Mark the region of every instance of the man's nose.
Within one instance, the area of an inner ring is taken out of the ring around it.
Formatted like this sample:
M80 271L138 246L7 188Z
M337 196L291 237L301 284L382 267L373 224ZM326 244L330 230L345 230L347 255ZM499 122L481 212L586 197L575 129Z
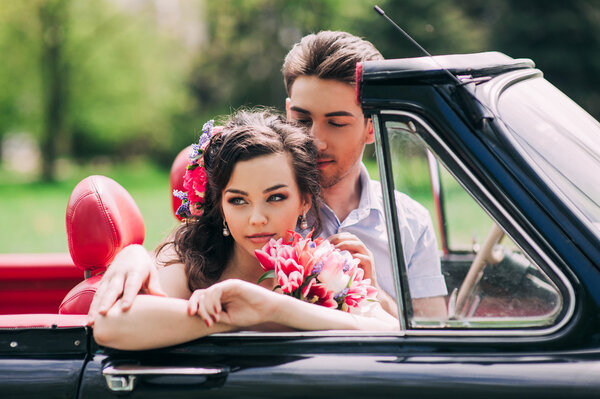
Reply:
M323 135L322 129L318 128L317 124L313 124L311 128L311 134L313 138L314 142L315 145L318 151L324 151L327 147L327 145L325 139Z

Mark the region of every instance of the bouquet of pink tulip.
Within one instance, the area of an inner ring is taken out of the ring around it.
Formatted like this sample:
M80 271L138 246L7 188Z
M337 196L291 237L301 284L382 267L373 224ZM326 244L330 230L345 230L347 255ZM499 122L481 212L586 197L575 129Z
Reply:
M289 231L291 236L286 242L281 238L277 240L272 239L260 250L255 250L255 254L265 272L257 282L270 278L276 278L278 285L274 288L281 288L283 293L307 302L345 311L361 306L365 301L376 301L377 289L370 285L370 279L364 279L364 270L358 266L359 260L352 257L348 251L339 251L329 241L319 238L313 241L310 234L305 238L293 231Z

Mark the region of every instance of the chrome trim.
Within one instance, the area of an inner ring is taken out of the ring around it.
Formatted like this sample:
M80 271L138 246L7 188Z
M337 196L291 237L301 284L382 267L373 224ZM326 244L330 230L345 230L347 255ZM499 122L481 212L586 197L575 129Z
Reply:
M242 331L225 333L219 333L211 334L210 337L230 338L234 337L269 338L334 338L357 337L374 337L379 338L386 337L395 338L405 336L405 331L367 331L345 330L319 330L315 331L283 332Z
M550 328L531 330L495 330L491 331L473 330L469 331L459 330L407 330L406 334L412 336L433 336L456 335L479 336L530 336L547 335L555 332L562 328L573 316L575 308L575 293L568 279L535 242L516 222L507 210L503 208L500 204L481 183L475 177L459 158L455 155L429 124L416 114L404 111L394 110L381 110L379 114L386 115L393 115L407 117L416 121L437 141L459 166L462 170L487 198L492 203L527 242L530 247L534 249L537 254L555 274L562 283L566 290L569 297L569 305L563 318L557 323ZM431 150L429 146L421 137L417 135L427 148ZM464 189L471 194L467 188L463 186ZM458 183L462 185L459 179L457 179ZM491 219L498 223L493 217ZM481 207L482 204L478 202Z
M226 372L226 369L220 368L188 367L175 367L153 366L145 366L133 364L123 364L119 365L109 366L103 369L102 374L106 376L125 376L158 375L217 375Z
M121 376L105 375L105 379L108 387L111 391L116 392L132 392L135 386L136 376Z
M384 178L385 174L384 155L381 145L381 133L379 127L379 118L375 113L372 117L372 123L375 135L375 140L376 156L384 200L385 214L390 218L394 217L391 207L391 202L396 200L390 197L390 188L387 183L387 179ZM394 279L396 294L395 298L399 317L398 318L401 331L407 331L407 321L404 316L405 314L404 304L402 300L403 292L401 288L399 267L392 267ZM397 253L392 243L395 242L396 238L392 223L386 223L386 228L388 236L388 248L390 252L392 266L401 264L398 259Z
M130 392L134 390L138 376L208 376L226 374L229 370L221 368L185 367L144 366L135 364L120 364L105 367L102 371L102 374L105 378L108 388L114 392Z

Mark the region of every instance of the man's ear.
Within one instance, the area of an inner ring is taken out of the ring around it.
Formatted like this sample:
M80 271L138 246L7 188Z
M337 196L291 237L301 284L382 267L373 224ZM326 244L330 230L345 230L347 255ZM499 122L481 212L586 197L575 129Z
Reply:
M371 144L375 142L374 131L373 124L371 118L368 118L367 121L365 128L366 130L366 144Z
M291 119L291 115L290 108L291 100L288 96L285 101L286 105L286 117L289 122Z

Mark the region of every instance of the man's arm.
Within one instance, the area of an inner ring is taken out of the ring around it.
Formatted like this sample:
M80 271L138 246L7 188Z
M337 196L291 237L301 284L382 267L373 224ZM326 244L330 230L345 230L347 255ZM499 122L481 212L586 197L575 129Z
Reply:
M440 319L447 319L447 309L445 299L447 291L445 280L442 274L437 242L433 225L429 212L425 211L422 216L424 219L423 229L417 241L414 251L410 260L408 273L411 296L413 296L412 303L414 317L424 317Z
M443 320L447 319L447 309L445 300L443 296L435 296L437 297L416 298L412 300L413 314L414 317L425 317L439 319Z
M92 301L88 315L90 324L93 324L98 314L105 315L117 300L121 298L120 305L123 310L128 310L131 306L136 295L142 291L152 295L167 296L161 287L155 260L142 245L129 245L119 252L101 279L100 284Z

